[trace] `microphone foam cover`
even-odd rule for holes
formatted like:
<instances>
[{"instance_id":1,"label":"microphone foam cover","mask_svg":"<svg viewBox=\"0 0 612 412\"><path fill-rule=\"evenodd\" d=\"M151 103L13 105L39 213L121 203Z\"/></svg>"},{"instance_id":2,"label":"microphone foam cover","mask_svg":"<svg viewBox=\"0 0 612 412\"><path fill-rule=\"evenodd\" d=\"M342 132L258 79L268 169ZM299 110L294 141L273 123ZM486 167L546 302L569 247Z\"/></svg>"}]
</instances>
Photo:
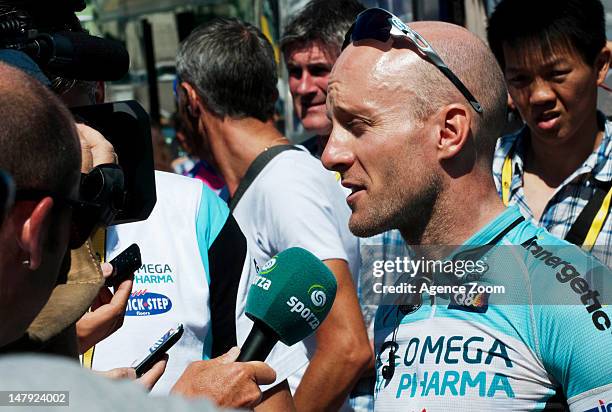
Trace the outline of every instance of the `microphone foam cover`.
<instances>
[{"instance_id":1,"label":"microphone foam cover","mask_svg":"<svg viewBox=\"0 0 612 412\"><path fill-rule=\"evenodd\" d=\"M252 320L256 319L264 323L277 333L280 341L289 346L293 345L311 335L321 324L331 309L336 294L337 284L334 276L324 263L311 253L304 249L298 247L294 247L281 252L266 263L260 270L249 290L246 307L246 313Z\"/></svg>"},{"instance_id":2,"label":"microphone foam cover","mask_svg":"<svg viewBox=\"0 0 612 412\"><path fill-rule=\"evenodd\" d=\"M97 80L120 80L129 71L130 59L127 50L119 41L102 38L79 32L58 32L53 34L56 56L49 64L49 70L55 70L62 76L75 79L96 81Z\"/></svg>"}]
</instances>

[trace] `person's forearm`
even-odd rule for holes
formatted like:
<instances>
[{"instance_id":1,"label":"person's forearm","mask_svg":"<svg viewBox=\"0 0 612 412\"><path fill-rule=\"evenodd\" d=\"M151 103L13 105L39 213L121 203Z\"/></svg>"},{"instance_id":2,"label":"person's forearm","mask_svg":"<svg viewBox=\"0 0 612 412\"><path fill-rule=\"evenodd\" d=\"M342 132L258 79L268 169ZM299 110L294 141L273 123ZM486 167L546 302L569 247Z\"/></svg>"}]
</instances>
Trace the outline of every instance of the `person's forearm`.
<instances>
[{"instance_id":1,"label":"person's forearm","mask_svg":"<svg viewBox=\"0 0 612 412\"><path fill-rule=\"evenodd\" d=\"M357 355L361 358L354 358L343 355L343 349L338 348L337 350L317 351L311 360L309 365L295 394L294 399L297 411L301 412L308 411L337 411L346 400L351 390L361 375L362 371L368 364L368 360L364 361L363 355Z\"/></svg>"},{"instance_id":2,"label":"person's forearm","mask_svg":"<svg viewBox=\"0 0 612 412\"><path fill-rule=\"evenodd\" d=\"M316 333L316 339L317 345L315 353L295 393L294 399L297 411L335 411L339 409L348 396L355 383L369 364L372 354L363 319L350 272L345 261L336 259L324 261L336 277L338 287L334 304L329 314Z\"/></svg>"},{"instance_id":3,"label":"person's forearm","mask_svg":"<svg viewBox=\"0 0 612 412\"><path fill-rule=\"evenodd\" d=\"M275 412L279 411L288 412L292 412L296 410L290 390L289 386L286 380L276 386L264 392L261 403L255 408L255 412Z\"/></svg>"}]
</instances>

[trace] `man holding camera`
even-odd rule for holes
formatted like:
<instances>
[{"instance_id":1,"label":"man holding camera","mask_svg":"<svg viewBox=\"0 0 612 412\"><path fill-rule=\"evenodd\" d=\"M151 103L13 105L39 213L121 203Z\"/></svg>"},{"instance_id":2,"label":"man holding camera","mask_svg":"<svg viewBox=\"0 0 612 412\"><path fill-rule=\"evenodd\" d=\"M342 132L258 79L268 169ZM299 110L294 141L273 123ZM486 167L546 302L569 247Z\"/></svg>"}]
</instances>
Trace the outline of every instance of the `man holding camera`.
<instances>
[{"instance_id":1,"label":"man holding camera","mask_svg":"<svg viewBox=\"0 0 612 412\"><path fill-rule=\"evenodd\" d=\"M251 407L259 403L261 392L257 385L270 383L274 380L273 371L265 364L241 363L233 362L237 355L236 350L225 353L232 346L229 338L216 344L217 358L211 361L190 363L188 361L200 358L201 352L190 359L186 358L179 362L182 366L170 384L168 391L178 378L179 380L173 390L187 395L198 396L205 393L222 405ZM79 343L81 350L107 336L120 326L133 282L129 279L121 283L120 290L124 285L129 291L117 290L114 296L108 292L103 294L111 297L106 305L85 315L78 323L77 331L80 324L85 323L89 332L79 336ZM84 156L83 171L87 172L98 162L117 161L111 147L98 132L90 128L80 125L79 135L83 144ZM80 105L91 102L94 98L103 99L103 90L97 82L76 82L59 78L53 78L54 86L65 86L62 94L68 104ZM201 230L210 230L207 238L210 242L209 246L214 243L214 236L233 229L237 236L242 236L236 226L220 227L215 228L205 222L201 226ZM227 218L222 209L215 212L201 214L203 218L212 217ZM202 202L202 206L224 205L217 198L213 196L217 203ZM70 332L58 344L66 343L72 346ZM241 243L234 244L232 236L222 236L222 240L237 246ZM32 69L39 79L45 80L39 70ZM163 361L154 367L157 371L157 378L161 373L159 365L164 365ZM80 73L80 77L91 78L92 73ZM133 371L124 368L128 376L133 376ZM205 368L212 372L212 376L203 372ZM66 348L58 348L60 352L66 352ZM228 316L232 317L237 316L230 312ZM198 318L198 322L207 321ZM237 273L243 268L241 264ZM143 351L134 356L142 355ZM84 158L89 156L89 162ZM186 367L186 371L179 377ZM200 256L199 252L193 255Z\"/></svg>"},{"instance_id":2,"label":"man holding camera","mask_svg":"<svg viewBox=\"0 0 612 412\"><path fill-rule=\"evenodd\" d=\"M17 189L15 201L0 229L0 284L2 323L0 334L0 346L5 346L19 339L45 304L55 286L58 274L67 270L65 258L71 234L71 226L79 225L72 213L79 204L80 147L72 117L57 98L35 80L13 68L0 63L0 111L5 119L0 126L0 168L9 172L13 178ZM133 402L153 410L214 410L208 403L191 404L179 399L149 399L135 385L115 383L94 375L69 362L37 355L5 356L0 357L0 364L5 373L0 381L0 389L16 392L37 390L69 392L69 404L76 410L95 410L122 409ZM231 366L224 364L231 360L231 355L209 365L195 364L184 375L177 385L176 392L190 395L206 393L210 387L201 380L204 375L209 376L207 380L218 384L219 371ZM274 379L273 370L261 369L263 381ZM233 388L239 393L246 394L243 388Z\"/></svg>"}]
</instances>

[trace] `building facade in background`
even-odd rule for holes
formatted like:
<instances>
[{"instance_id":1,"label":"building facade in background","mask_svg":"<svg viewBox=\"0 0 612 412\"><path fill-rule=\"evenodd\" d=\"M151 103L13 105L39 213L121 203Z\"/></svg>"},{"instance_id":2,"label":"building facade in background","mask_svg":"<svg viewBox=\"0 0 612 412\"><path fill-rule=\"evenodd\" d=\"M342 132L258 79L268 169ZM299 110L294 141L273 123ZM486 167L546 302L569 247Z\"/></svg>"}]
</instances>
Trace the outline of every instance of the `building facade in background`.
<instances>
[{"instance_id":1,"label":"building facade in background","mask_svg":"<svg viewBox=\"0 0 612 412\"><path fill-rule=\"evenodd\" d=\"M181 40L200 24L217 16L236 17L247 21L262 29L276 48L283 28L293 15L306 4L309 0L89 0L87 9L81 16L82 21L93 34L114 38L125 42L131 57L130 75L121 81L107 85L108 100L136 99L149 111L154 121L168 119L176 109L173 91L175 72L174 60ZM366 7L382 7L394 13L407 22L417 20L441 20L464 26L485 40L487 19L499 0L361 0ZM278 126L292 141L299 142L308 138L294 114L284 64L279 64L279 79ZM600 107L608 114L606 108L612 105L612 94L602 89L600 99ZM608 38L612 37L612 0L602 0L608 15ZM281 58L277 51L277 60Z\"/></svg>"}]
</instances>

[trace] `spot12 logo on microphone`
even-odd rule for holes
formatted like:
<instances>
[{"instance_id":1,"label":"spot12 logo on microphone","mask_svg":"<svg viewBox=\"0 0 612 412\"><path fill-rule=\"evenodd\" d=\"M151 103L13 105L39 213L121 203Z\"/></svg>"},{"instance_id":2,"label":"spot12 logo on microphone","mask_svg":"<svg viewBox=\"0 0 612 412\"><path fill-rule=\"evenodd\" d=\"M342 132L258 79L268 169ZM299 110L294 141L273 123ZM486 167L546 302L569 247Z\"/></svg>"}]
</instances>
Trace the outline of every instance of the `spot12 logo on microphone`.
<instances>
[{"instance_id":1,"label":"spot12 logo on microphone","mask_svg":"<svg viewBox=\"0 0 612 412\"><path fill-rule=\"evenodd\" d=\"M295 296L290 297L286 304L291 307L291 313L295 312L306 321L313 331L317 329L321 322L315 313L320 313L325 309L325 305L327 301L327 297L325 289L321 284L314 284L308 289L307 293L313 306L305 305L300 299Z\"/></svg>"},{"instance_id":2,"label":"spot12 logo on microphone","mask_svg":"<svg viewBox=\"0 0 612 412\"><path fill-rule=\"evenodd\" d=\"M313 313L314 311L308 307L301 301L295 296L291 296L286 303L291 308L290 312L295 312L311 327L313 331L317 329L321 322L317 316Z\"/></svg>"},{"instance_id":3,"label":"spot12 logo on microphone","mask_svg":"<svg viewBox=\"0 0 612 412\"><path fill-rule=\"evenodd\" d=\"M308 293L313 305L318 309L313 309L314 312L321 312L323 309L327 300L327 298L324 287L318 284L314 284L309 288Z\"/></svg>"},{"instance_id":4,"label":"spot12 logo on microphone","mask_svg":"<svg viewBox=\"0 0 612 412\"><path fill-rule=\"evenodd\" d=\"M272 271L275 267L277 261L275 257L273 257L262 266L259 271L259 274L263 275L267 274Z\"/></svg>"}]
</instances>

